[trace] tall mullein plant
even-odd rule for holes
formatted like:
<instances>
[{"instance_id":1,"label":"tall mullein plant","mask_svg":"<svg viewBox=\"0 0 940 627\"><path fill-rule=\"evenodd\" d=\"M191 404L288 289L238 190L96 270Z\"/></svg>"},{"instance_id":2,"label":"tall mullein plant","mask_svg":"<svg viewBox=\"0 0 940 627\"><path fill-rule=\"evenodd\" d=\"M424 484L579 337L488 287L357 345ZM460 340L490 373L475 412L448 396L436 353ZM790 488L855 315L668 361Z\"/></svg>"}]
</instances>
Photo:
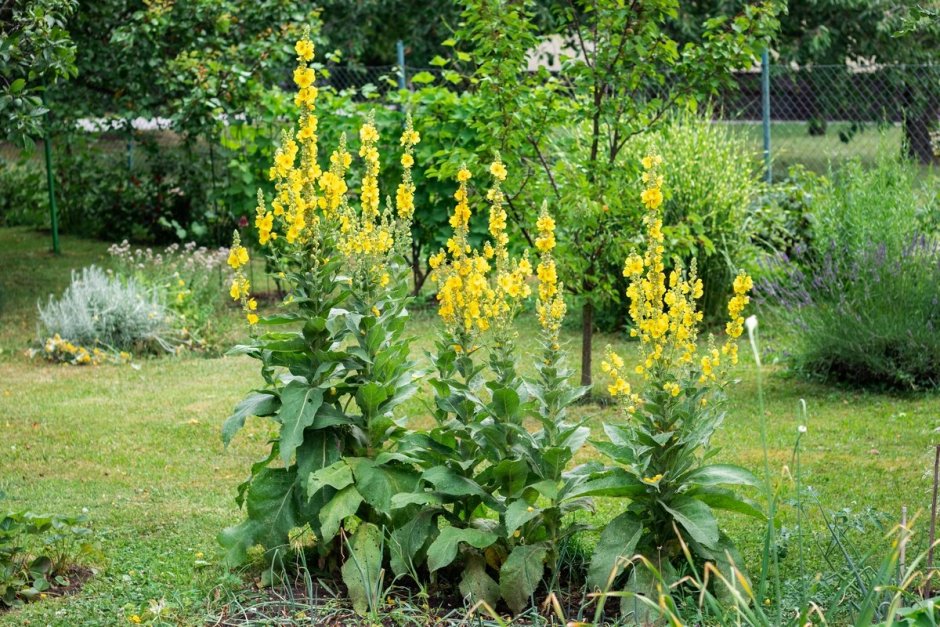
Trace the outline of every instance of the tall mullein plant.
<instances>
[{"instance_id":1,"label":"tall mullein plant","mask_svg":"<svg viewBox=\"0 0 940 627\"><path fill-rule=\"evenodd\" d=\"M717 451L710 448L710 438L725 418L728 368L737 363L737 341L743 330L743 311L749 301L751 278L740 272L733 283L734 296L729 300L725 343L719 348L710 337L706 348L700 351L698 331L702 316L695 303L703 295L702 281L696 277L694 261L688 273L678 268L665 275L662 213L663 181L657 170L662 160L656 155L643 158L645 188L640 196L645 209L646 251L628 256L623 273L629 280L630 313L639 342L640 361L633 370L644 378L641 388L634 393L626 379L624 360L609 348L602 368L610 379L609 392L623 407L627 418L623 424L604 425L608 440L595 444L601 453L619 464L607 471L605 493L630 497L630 505L604 528L589 570L588 587L604 590L622 589L649 594L655 582L643 568L630 568L629 558L638 553L650 560L670 582L677 579L676 567L684 560L677 532L699 560L710 561L729 577L742 576L731 572L740 561L730 540L719 528L713 509L723 509L760 517L762 513L757 505L728 487L761 485L751 473L737 466L708 463ZM629 594L623 597L622 610L627 614L644 611Z\"/></svg>"},{"instance_id":2,"label":"tall mullein plant","mask_svg":"<svg viewBox=\"0 0 940 627\"><path fill-rule=\"evenodd\" d=\"M357 609L362 609L380 573L382 527L393 527L417 508L392 510L392 495L415 488L418 476L405 462L381 457L387 442L404 431L393 410L416 390L406 337L407 269L401 253L409 246L414 187L411 178L414 146L421 140L408 119L402 137L404 177L393 202L380 209L378 131L370 118L361 126L359 155L365 163L357 208L350 201L346 174L353 160L343 137L324 170L318 161L315 75L312 67L313 45L306 37L297 43L296 104L300 109L297 131L285 132L270 172L276 192L269 202L259 190L256 228L270 268L274 268L288 292L275 315L260 316L243 268L249 263L247 251L236 241L230 263L236 272L229 295L242 303L253 332L251 342L232 350L259 360L264 385L241 402L222 428L226 445L250 416L269 416L278 426L268 456L252 466L249 479L239 487L237 502L247 508L247 519L219 535L230 563L243 562L250 548L260 545L272 559L283 549L292 530L309 526L324 568L338 567L342 555L348 555L342 574ZM350 539L345 527L354 518L358 526Z\"/></svg>"},{"instance_id":3,"label":"tall mullein plant","mask_svg":"<svg viewBox=\"0 0 940 627\"><path fill-rule=\"evenodd\" d=\"M500 184L507 173L498 156L489 169L495 181L488 192L490 241L478 252L466 243L470 217L466 188L470 175L464 168L458 174L457 204L450 222L455 232L447 247L432 259L444 330L433 359L438 373L433 379L437 425L428 434L413 434L402 442L401 451L423 467L421 486L415 494L397 497L403 502L420 502L426 507L414 521L391 536L392 566L397 574L407 573L420 581L425 571L433 578L448 570L458 579L460 592L473 603L484 602L494 607L501 598L515 613L524 610L543 581L551 588L557 581L558 549L578 527L564 524L567 512L590 505L577 488L591 477L589 473L564 474L564 470L588 435L587 427L567 423L565 409L587 390L568 386L558 336L565 309L551 252L555 245L554 220L544 211L539 220L539 317L543 328L544 358L536 380L528 379L516 371L513 322L522 300L530 294L525 280L532 270L527 258L512 258L507 248L505 201ZM477 363L478 353L489 348L489 362ZM536 418L542 428L532 430L526 418Z\"/></svg>"}]
</instances>

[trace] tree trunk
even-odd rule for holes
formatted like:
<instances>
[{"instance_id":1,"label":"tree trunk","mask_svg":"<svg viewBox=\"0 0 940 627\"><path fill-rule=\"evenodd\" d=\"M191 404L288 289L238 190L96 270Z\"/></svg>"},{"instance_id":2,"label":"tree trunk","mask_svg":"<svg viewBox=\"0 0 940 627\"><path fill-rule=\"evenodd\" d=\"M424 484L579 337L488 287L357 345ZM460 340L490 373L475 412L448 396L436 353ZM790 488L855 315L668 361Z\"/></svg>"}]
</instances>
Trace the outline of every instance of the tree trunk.
<instances>
[{"instance_id":1,"label":"tree trunk","mask_svg":"<svg viewBox=\"0 0 940 627\"><path fill-rule=\"evenodd\" d=\"M592 386L592 351L593 329L593 319L594 309L593 304L588 297L585 301L582 307L582 342L581 365L581 386Z\"/></svg>"},{"instance_id":2,"label":"tree trunk","mask_svg":"<svg viewBox=\"0 0 940 627\"><path fill-rule=\"evenodd\" d=\"M931 139L931 131L937 129L938 119L940 115L940 101L929 97L933 95L928 93L926 97L930 100L921 107L916 106L908 108L906 112L907 118L904 123L904 131L908 155L922 164L931 164L936 157Z\"/></svg>"}]
</instances>

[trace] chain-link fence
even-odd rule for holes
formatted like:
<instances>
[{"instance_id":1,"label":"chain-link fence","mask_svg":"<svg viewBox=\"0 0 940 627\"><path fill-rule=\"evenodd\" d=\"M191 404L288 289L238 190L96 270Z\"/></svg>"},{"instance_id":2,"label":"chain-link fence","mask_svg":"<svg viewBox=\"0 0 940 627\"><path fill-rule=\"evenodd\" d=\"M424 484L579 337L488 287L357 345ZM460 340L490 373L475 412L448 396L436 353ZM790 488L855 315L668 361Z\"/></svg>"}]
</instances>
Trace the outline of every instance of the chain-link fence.
<instances>
[{"instance_id":1,"label":"chain-link fence","mask_svg":"<svg viewBox=\"0 0 940 627\"><path fill-rule=\"evenodd\" d=\"M761 69L737 74L734 88L718 94L712 101L715 121L728 124L752 143L755 153L764 153L766 119L773 177L783 176L789 167L796 164L821 172L848 159L856 158L865 163L873 163L881 154L907 154L923 164L934 162L940 151L940 65L875 65L871 66L833 65L799 68L771 64L767 83L769 99L764 100ZM403 86L413 88L412 78L426 72L440 79L440 68L406 68L403 73L399 66L359 67L330 66L322 82L336 88L383 94ZM765 112L764 102L770 105Z\"/></svg>"},{"instance_id":2,"label":"chain-link fence","mask_svg":"<svg viewBox=\"0 0 940 627\"><path fill-rule=\"evenodd\" d=\"M715 99L715 119L729 123L752 141L756 151L764 151L764 116L768 120L770 153L774 176L781 176L792 164L800 164L820 172L847 159L857 158L864 163L874 162L881 154L907 154L924 164L935 161L939 147L937 131L940 120L940 65L842 66L822 66L800 69L772 64L769 69L769 111L764 111L761 71L737 74L737 89L722 94Z\"/></svg>"}]
</instances>

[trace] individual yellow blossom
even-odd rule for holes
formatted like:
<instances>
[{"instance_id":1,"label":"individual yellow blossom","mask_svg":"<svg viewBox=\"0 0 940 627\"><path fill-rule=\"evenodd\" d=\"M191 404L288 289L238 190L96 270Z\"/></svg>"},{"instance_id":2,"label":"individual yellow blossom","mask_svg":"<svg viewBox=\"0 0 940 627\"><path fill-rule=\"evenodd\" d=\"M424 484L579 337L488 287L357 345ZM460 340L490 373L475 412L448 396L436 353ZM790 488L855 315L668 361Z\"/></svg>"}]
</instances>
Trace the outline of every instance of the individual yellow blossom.
<instances>
[{"instance_id":1,"label":"individual yellow blossom","mask_svg":"<svg viewBox=\"0 0 940 627\"><path fill-rule=\"evenodd\" d=\"M503 163L498 159L492 163L490 167L490 172L499 182L505 181L507 175L507 171Z\"/></svg>"},{"instance_id":2,"label":"individual yellow blossom","mask_svg":"<svg viewBox=\"0 0 940 627\"><path fill-rule=\"evenodd\" d=\"M227 261L228 265L237 271L240 267L249 263L249 256L246 248L239 244L232 247L230 250Z\"/></svg>"},{"instance_id":3,"label":"individual yellow blossom","mask_svg":"<svg viewBox=\"0 0 940 627\"><path fill-rule=\"evenodd\" d=\"M414 164L414 159L412 155L405 153L401 158L401 165L406 168L411 168Z\"/></svg>"},{"instance_id":4,"label":"individual yellow blossom","mask_svg":"<svg viewBox=\"0 0 940 627\"><path fill-rule=\"evenodd\" d=\"M259 316L257 314L251 313L247 313L246 317L249 324L252 325L256 324L259 320Z\"/></svg>"},{"instance_id":5,"label":"individual yellow blossom","mask_svg":"<svg viewBox=\"0 0 940 627\"><path fill-rule=\"evenodd\" d=\"M458 171L457 175L457 179L459 183L464 183L470 180L471 176L471 172L465 167L461 167Z\"/></svg>"},{"instance_id":6,"label":"individual yellow blossom","mask_svg":"<svg viewBox=\"0 0 940 627\"><path fill-rule=\"evenodd\" d=\"M295 84L302 89L309 88L313 83L315 79L315 73L313 69L308 67L298 67L294 72L293 76Z\"/></svg>"},{"instance_id":7,"label":"individual yellow blossom","mask_svg":"<svg viewBox=\"0 0 940 627\"><path fill-rule=\"evenodd\" d=\"M308 39L304 38L296 42L295 46L295 50L299 58L304 61L308 62L312 60L314 55L314 44Z\"/></svg>"}]
</instances>

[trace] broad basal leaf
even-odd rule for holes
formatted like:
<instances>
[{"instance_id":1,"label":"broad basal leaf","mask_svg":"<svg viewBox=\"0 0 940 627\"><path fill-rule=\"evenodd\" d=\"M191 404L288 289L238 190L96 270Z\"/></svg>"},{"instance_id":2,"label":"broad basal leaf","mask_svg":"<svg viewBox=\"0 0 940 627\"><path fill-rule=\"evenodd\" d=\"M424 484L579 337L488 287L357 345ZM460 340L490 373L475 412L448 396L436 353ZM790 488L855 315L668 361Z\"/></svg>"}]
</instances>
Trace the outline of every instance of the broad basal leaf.
<instances>
[{"instance_id":1,"label":"broad basal leaf","mask_svg":"<svg viewBox=\"0 0 940 627\"><path fill-rule=\"evenodd\" d=\"M693 540L709 548L713 548L719 539L719 532L716 520L710 508L703 502L687 496L680 496L673 499L668 505L662 501L659 502L689 534Z\"/></svg>"},{"instance_id":2,"label":"broad basal leaf","mask_svg":"<svg viewBox=\"0 0 940 627\"><path fill-rule=\"evenodd\" d=\"M349 485L338 492L328 501L324 505L319 513L321 526L322 542L328 542L333 538L344 520L351 515L355 514L363 500L360 494L353 485Z\"/></svg>"},{"instance_id":3,"label":"broad basal leaf","mask_svg":"<svg viewBox=\"0 0 940 627\"><path fill-rule=\"evenodd\" d=\"M341 570L342 578L346 586L355 611L360 615L365 615L371 606L376 607L383 602L381 597L382 583L380 579L382 575L382 530L370 523L363 523L358 527L349 544L349 555Z\"/></svg>"},{"instance_id":4,"label":"broad basal leaf","mask_svg":"<svg viewBox=\"0 0 940 627\"><path fill-rule=\"evenodd\" d=\"M393 532L389 540L389 551L391 558L391 567L396 576L411 574L412 569L416 570L422 550L438 532L436 512L429 510L425 510L420 512L413 518Z\"/></svg>"},{"instance_id":5,"label":"broad basal leaf","mask_svg":"<svg viewBox=\"0 0 940 627\"><path fill-rule=\"evenodd\" d=\"M643 524L635 515L629 512L624 512L610 521L604 529L596 546L594 552L587 576L587 586L589 591L599 590L604 591L609 590L612 583L622 572L627 562L633 555L642 536Z\"/></svg>"},{"instance_id":6,"label":"broad basal leaf","mask_svg":"<svg viewBox=\"0 0 940 627\"><path fill-rule=\"evenodd\" d=\"M353 483L353 478L352 471L348 463L343 459L331 465L316 471L310 474L307 486L308 495L312 496L321 490L324 486L329 486L337 490L341 490L349 485Z\"/></svg>"},{"instance_id":7,"label":"broad basal leaf","mask_svg":"<svg viewBox=\"0 0 940 627\"><path fill-rule=\"evenodd\" d=\"M482 556L474 555L468 557L459 588L461 595L472 605L482 601L488 604L491 608L495 608L500 596L500 590L499 586L486 571L486 561Z\"/></svg>"},{"instance_id":8,"label":"broad basal leaf","mask_svg":"<svg viewBox=\"0 0 940 627\"><path fill-rule=\"evenodd\" d=\"M532 601L532 596L541 581L544 570L544 561L547 554L547 548L541 544L534 545L519 545L514 548L500 569L499 582L500 593L512 611L517 614L527 607Z\"/></svg>"}]
</instances>

